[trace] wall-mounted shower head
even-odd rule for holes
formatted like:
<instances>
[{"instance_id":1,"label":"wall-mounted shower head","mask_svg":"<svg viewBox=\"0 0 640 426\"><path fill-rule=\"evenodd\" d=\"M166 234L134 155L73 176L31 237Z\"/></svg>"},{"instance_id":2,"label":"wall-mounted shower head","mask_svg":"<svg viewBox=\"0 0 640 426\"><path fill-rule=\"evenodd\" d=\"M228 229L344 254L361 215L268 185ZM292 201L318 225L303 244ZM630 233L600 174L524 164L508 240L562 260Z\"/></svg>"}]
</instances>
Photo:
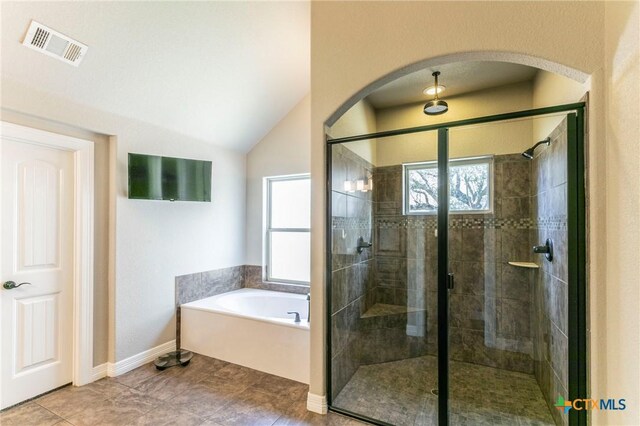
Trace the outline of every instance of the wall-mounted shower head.
<instances>
[{"instance_id":1,"label":"wall-mounted shower head","mask_svg":"<svg viewBox=\"0 0 640 426\"><path fill-rule=\"evenodd\" d=\"M550 145L551 141L549 137L537 143L532 147L528 149L522 153L522 156L528 159L533 159L535 148L542 144Z\"/></svg>"}]
</instances>

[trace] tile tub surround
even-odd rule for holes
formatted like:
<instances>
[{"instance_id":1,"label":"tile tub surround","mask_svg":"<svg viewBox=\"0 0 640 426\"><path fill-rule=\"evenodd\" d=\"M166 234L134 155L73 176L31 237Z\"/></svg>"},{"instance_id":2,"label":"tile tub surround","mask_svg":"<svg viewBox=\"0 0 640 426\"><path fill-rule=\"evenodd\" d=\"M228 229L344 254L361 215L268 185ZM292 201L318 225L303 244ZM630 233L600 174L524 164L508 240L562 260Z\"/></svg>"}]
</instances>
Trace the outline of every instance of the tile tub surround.
<instances>
[{"instance_id":1,"label":"tile tub surround","mask_svg":"<svg viewBox=\"0 0 640 426\"><path fill-rule=\"evenodd\" d=\"M243 288L255 288L274 291L279 291L300 294L309 294L309 286L282 284L270 282L266 282L262 280L263 273L260 265L240 265L238 266L178 276L175 279L175 295L176 306L219 294Z\"/></svg>"},{"instance_id":2,"label":"tile tub surround","mask_svg":"<svg viewBox=\"0 0 640 426\"><path fill-rule=\"evenodd\" d=\"M360 366L361 348L360 317L367 309L367 299L371 299L373 277L372 250L367 248L360 253L356 251L357 239L362 236L365 241L371 241L371 231L372 209L371 192L346 192L344 182L362 180L371 175L372 165L345 147L335 144L332 149L332 235L331 316L330 324L331 330L331 387L332 395L337 395Z\"/></svg>"},{"instance_id":3,"label":"tile tub surround","mask_svg":"<svg viewBox=\"0 0 640 426\"><path fill-rule=\"evenodd\" d=\"M450 219L450 264L457 280L450 298L451 347L452 359L532 374L533 369L531 333L530 328L531 272L507 265L509 260L530 261L530 232L533 223L530 217L531 163L519 154L494 156L494 213L481 215L451 214ZM435 215L414 215L406 216L402 214L402 165L374 168L374 299L376 303L405 306L422 310L422 317L414 318L413 323L417 329L423 328L427 344L426 353L435 354L437 330L437 238L435 234L437 219ZM405 354L412 356L424 354L424 348L415 345ZM377 344L388 348L382 341L389 338L385 335ZM408 331L412 324L408 319Z\"/></svg>"},{"instance_id":4,"label":"tile tub surround","mask_svg":"<svg viewBox=\"0 0 640 426\"><path fill-rule=\"evenodd\" d=\"M253 288L265 290L276 291L298 294L310 294L310 287L306 285L285 284L265 281L262 279L263 275L263 267L259 265L244 265L243 288Z\"/></svg>"},{"instance_id":5,"label":"tile tub surround","mask_svg":"<svg viewBox=\"0 0 640 426\"><path fill-rule=\"evenodd\" d=\"M300 294L309 294L309 286L272 283L262 281L262 267L257 265L241 265L238 266L177 276L175 280L176 326L176 346L179 350L181 343L181 314L180 305L224 293L244 288L251 288Z\"/></svg>"},{"instance_id":6,"label":"tile tub surround","mask_svg":"<svg viewBox=\"0 0 640 426\"><path fill-rule=\"evenodd\" d=\"M243 284L245 269L244 265L178 276L175 279L175 298L176 306L193 301L242 288Z\"/></svg>"},{"instance_id":7,"label":"tile tub surround","mask_svg":"<svg viewBox=\"0 0 640 426\"><path fill-rule=\"evenodd\" d=\"M0 423L4 426L46 425L186 425L201 426L270 425L294 425L298 426L317 425L357 426L364 423L333 413L320 415L306 411L307 386L303 384L196 354L190 365L184 368L176 367L160 372L150 363L115 378L106 378L82 387L65 387L36 399L0 412Z\"/></svg>"},{"instance_id":8,"label":"tile tub surround","mask_svg":"<svg viewBox=\"0 0 640 426\"><path fill-rule=\"evenodd\" d=\"M531 319L535 364L535 376L549 405L557 424L566 424L569 419L551 408L554 399L559 395L567 395L568 383L568 360L567 311L568 307L567 210L566 194L567 188L566 157L567 147L567 124L566 117L550 135L552 145L541 147L532 162L532 206L531 217L535 224L532 234L532 239L535 244L543 244L548 237L554 241L554 262L547 262L541 254L535 260L541 267L535 275L534 291L532 297L533 314Z\"/></svg>"}]
</instances>

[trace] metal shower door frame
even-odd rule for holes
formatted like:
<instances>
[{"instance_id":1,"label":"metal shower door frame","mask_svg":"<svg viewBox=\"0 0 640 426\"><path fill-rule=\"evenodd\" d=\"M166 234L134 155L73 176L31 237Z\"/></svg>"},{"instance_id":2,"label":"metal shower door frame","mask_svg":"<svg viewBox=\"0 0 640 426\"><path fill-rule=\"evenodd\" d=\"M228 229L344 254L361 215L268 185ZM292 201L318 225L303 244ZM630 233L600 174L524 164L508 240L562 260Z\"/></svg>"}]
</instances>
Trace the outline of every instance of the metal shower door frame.
<instances>
[{"instance_id":1,"label":"metal shower door frame","mask_svg":"<svg viewBox=\"0 0 640 426\"><path fill-rule=\"evenodd\" d=\"M451 128L567 112L567 182L568 274L568 394L567 400L588 399L587 375L586 298L587 289L586 258L585 149L584 145L585 123L584 117L586 102L575 103L507 113L424 126L332 139L326 137L326 199L326 244L325 299L330 305L331 297L331 256L332 240L331 229L332 207L331 201L332 181L332 145L336 144L437 130L438 134L438 272L438 309L438 425L449 426L449 287L450 279L448 239L449 211L448 153L449 147L448 132ZM378 420L332 406L333 396L331 392L331 311L329 304L326 308L326 381L327 399L330 410L379 425L388 425ZM587 424L587 411L569 410L569 426L582 426Z\"/></svg>"}]
</instances>

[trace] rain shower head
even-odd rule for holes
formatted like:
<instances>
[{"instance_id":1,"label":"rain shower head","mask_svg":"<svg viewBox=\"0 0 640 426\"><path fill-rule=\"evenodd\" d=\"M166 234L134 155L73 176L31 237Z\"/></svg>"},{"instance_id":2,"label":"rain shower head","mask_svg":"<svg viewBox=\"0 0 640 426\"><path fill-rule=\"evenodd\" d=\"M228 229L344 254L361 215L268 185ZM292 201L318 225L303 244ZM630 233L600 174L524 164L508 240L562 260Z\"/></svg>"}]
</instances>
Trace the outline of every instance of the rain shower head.
<instances>
[{"instance_id":1,"label":"rain shower head","mask_svg":"<svg viewBox=\"0 0 640 426\"><path fill-rule=\"evenodd\" d=\"M435 96L433 100L427 102L424 107L423 110L424 113L431 116L443 114L448 111L448 106L447 102L439 99L438 94L439 90L438 89L438 77L441 73L438 71L436 71L431 74L435 79L435 83L434 88Z\"/></svg>"},{"instance_id":2,"label":"rain shower head","mask_svg":"<svg viewBox=\"0 0 640 426\"><path fill-rule=\"evenodd\" d=\"M534 152L536 148L537 147L542 144L550 145L551 141L549 137L537 143L532 147L528 149L522 153L522 156L530 160L534 158Z\"/></svg>"}]
</instances>

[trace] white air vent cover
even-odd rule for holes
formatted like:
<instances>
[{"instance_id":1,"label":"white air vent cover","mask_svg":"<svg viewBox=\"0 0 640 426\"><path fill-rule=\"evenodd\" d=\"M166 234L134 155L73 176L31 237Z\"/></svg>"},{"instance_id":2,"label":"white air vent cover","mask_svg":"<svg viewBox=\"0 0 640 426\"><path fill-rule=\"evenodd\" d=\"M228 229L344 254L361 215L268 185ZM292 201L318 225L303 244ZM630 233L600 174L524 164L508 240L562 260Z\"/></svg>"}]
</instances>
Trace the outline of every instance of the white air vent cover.
<instances>
[{"instance_id":1,"label":"white air vent cover","mask_svg":"<svg viewBox=\"0 0 640 426\"><path fill-rule=\"evenodd\" d=\"M89 48L85 45L43 25L35 21L32 21L22 44L32 49L65 62L77 67Z\"/></svg>"}]
</instances>

